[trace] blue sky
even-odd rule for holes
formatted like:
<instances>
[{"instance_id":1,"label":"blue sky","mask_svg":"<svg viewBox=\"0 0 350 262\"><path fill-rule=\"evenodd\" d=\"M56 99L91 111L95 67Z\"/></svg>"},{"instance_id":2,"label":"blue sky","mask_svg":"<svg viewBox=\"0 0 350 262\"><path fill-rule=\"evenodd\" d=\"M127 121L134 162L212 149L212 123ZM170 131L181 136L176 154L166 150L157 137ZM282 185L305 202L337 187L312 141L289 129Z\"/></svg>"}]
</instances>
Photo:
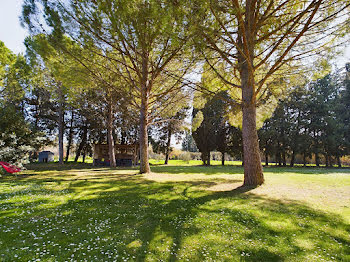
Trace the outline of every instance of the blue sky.
<instances>
[{"instance_id":1,"label":"blue sky","mask_svg":"<svg viewBox=\"0 0 350 262\"><path fill-rule=\"evenodd\" d=\"M23 43L24 39L28 34L25 29L21 27L19 17L21 14L22 4L23 0L0 0L0 40L4 42L6 46L15 53L19 53L20 52L24 53L25 47Z\"/></svg>"}]
</instances>

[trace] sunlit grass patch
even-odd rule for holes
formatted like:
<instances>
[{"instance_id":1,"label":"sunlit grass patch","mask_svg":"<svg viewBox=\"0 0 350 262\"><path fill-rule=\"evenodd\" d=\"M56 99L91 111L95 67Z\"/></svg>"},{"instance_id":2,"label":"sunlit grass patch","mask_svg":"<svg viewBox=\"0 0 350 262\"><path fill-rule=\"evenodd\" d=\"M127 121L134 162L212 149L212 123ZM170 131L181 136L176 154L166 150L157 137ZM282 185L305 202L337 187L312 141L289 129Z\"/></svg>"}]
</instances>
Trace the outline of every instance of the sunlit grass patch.
<instances>
[{"instance_id":1,"label":"sunlit grass patch","mask_svg":"<svg viewBox=\"0 0 350 262\"><path fill-rule=\"evenodd\" d=\"M96 168L88 165L79 164L61 167L55 164L35 165L25 172L31 176L11 177L0 180L0 261L80 261L85 259L89 261L277 261L350 261L350 235L349 196L346 192L350 177L349 170L322 169L313 172L299 168L265 168L266 183L261 187L250 190L239 187L244 179L242 167L162 166L152 166L153 174L145 175L138 174L137 168L125 169Z\"/></svg>"}]
</instances>

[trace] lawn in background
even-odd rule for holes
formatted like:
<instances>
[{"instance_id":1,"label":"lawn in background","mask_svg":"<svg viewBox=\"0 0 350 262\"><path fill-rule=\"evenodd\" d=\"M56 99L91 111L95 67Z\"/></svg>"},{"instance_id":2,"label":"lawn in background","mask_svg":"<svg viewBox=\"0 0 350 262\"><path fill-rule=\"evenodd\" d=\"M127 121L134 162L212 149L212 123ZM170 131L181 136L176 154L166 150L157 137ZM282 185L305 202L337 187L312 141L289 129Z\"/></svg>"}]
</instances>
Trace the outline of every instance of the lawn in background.
<instances>
[{"instance_id":1,"label":"lawn in background","mask_svg":"<svg viewBox=\"0 0 350 262\"><path fill-rule=\"evenodd\" d=\"M95 261L350 261L350 169L300 168L265 168L266 184L256 189L242 189L243 169L239 166L222 166L204 167L192 162L185 163L171 161L169 167L153 162L151 175L139 175L137 168L124 168L114 169L93 167L89 164L71 163L61 166L55 163L30 165L19 177L7 176L0 179L0 261Z\"/></svg>"}]
</instances>

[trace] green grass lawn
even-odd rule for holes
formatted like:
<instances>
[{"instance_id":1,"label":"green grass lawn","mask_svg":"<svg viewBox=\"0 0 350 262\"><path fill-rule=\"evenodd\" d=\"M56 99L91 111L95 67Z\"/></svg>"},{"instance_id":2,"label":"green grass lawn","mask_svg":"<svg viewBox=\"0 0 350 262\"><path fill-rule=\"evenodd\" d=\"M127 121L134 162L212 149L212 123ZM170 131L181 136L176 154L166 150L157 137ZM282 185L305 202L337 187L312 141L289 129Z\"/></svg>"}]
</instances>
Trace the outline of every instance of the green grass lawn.
<instances>
[{"instance_id":1,"label":"green grass lawn","mask_svg":"<svg viewBox=\"0 0 350 262\"><path fill-rule=\"evenodd\" d=\"M97 168L87 164L66 164L62 167L55 163L30 165L28 170L17 176L7 176L0 179L0 261L350 261L350 169L284 168L270 167L265 169L266 183L261 187L249 190L240 187L243 180L243 169L239 166L223 166L204 167L192 162L171 161L168 167L152 161L152 174L139 175L136 169L121 168L117 169Z\"/></svg>"}]
</instances>

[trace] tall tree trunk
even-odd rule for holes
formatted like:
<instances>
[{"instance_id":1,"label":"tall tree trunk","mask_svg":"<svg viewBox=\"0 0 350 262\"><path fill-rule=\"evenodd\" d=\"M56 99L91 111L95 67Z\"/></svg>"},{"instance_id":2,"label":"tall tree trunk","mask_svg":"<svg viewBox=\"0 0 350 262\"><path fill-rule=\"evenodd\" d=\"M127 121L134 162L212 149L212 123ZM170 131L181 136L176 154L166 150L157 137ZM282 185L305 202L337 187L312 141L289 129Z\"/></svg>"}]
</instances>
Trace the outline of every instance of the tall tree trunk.
<instances>
[{"instance_id":1,"label":"tall tree trunk","mask_svg":"<svg viewBox=\"0 0 350 262\"><path fill-rule=\"evenodd\" d=\"M150 86L147 86L150 84L148 80L149 68L148 69L149 63L149 54L147 50L143 48L141 56L142 62L140 89L141 89L141 97L140 120L140 142L139 140L140 146L140 173L149 173L150 171L149 161L148 148L148 120L149 100Z\"/></svg>"},{"instance_id":2,"label":"tall tree trunk","mask_svg":"<svg viewBox=\"0 0 350 262\"><path fill-rule=\"evenodd\" d=\"M268 166L269 164L269 157L267 152L265 150L265 166Z\"/></svg>"},{"instance_id":3,"label":"tall tree trunk","mask_svg":"<svg viewBox=\"0 0 350 262\"><path fill-rule=\"evenodd\" d=\"M86 143L87 139L87 134L88 128L86 122L83 127L83 132L81 137L81 141L78 148L76 152L76 154L74 162L77 162L81 153L81 152L83 149Z\"/></svg>"},{"instance_id":4,"label":"tall tree trunk","mask_svg":"<svg viewBox=\"0 0 350 262\"><path fill-rule=\"evenodd\" d=\"M303 164L305 168L306 166L306 154L304 151L303 156Z\"/></svg>"},{"instance_id":5,"label":"tall tree trunk","mask_svg":"<svg viewBox=\"0 0 350 262\"><path fill-rule=\"evenodd\" d=\"M255 40L254 29L251 22L255 20L255 13L253 9L251 1L246 1L246 11L244 21L239 21L238 28L238 37L237 41L241 51L245 49L244 54L238 52L238 61L240 66L239 70L240 74L242 95L242 111L243 115L242 128L244 167L244 186L251 186L255 187L264 183L264 179L259 146L258 140L256 120L256 100L254 70L253 62L254 58ZM243 39L245 39L245 43L243 43Z\"/></svg>"},{"instance_id":6,"label":"tall tree trunk","mask_svg":"<svg viewBox=\"0 0 350 262\"><path fill-rule=\"evenodd\" d=\"M210 166L211 165L210 162L211 158L210 160L211 156L210 151L206 154L208 154L207 157L207 165Z\"/></svg>"},{"instance_id":7,"label":"tall tree trunk","mask_svg":"<svg viewBox=\"0 0 350 262\"><path fill-rule=\"evenodd\" d=\"M59 109L58 107L59 115L58 123L59 135L59 163L62 164L64 163L64 147L63 143L64 135L64 98L63 87L61 83L58 84L59 102Z\"/></svg>"},{"instance_id":8,"label":"tall tree trunk","mask_svg":"<svg viewBox=\"0 0 350 262\"><path fill-rule=\"evenodd\" d=\"M169 164L168 163L170 151L171 139L172 131L170 127L169 126L168 132L168 136L166 148L166 152L165 165Z\"/></svg>"},{"instance_id":9,"label":"tall tree trunk","mask_svg":"<svg viewBox=\"0 0 350 262\"><path fill-rule=\"evenodd\" d=\"M140 121L140 173L149 173L150 171L149 161L148 150L148 134L147 127L148 123L147 119L148 111L148 95L146 92L145 88L142 88L141 100Z\"/></svg>"},{"instance_id":10,"label":"tall tree trunk","mask_svg":"<svg viewBox=\"0 0 350 262\"><path fill-rule=\"evenodd\" d=\"M258 141L258 137L256 127L256 109L255 104L250 103L243 106L243 126L242 131L243 139L244 161L244 186L256 186L261 185L264 181L260 156L260 153ZM245 93L243 90L243 94Z\"/></svg>"},{"instance_id":11,"label":"tall tree trunk","mask_svg":"<svg viewBox=\"0 0 350 262\"><path fill-rule=\"evenodd\" d=\"M109 155L110 167L116 167L115 147L114 143L113 132L113 122L114 118L112 100L108 101L108 107L107 126L107 137L108 143Z\"/></svg>"},{"instance_id":12,"label":"tall tree trunk","mask_svg":"<svg viewBox=\"0 0 350 262\"><path fill-rule=\"evenodd\" d=\"M225 164L225 152L221 152L222 154L222 160L221 158L222 166L226 165Z\"/></svg>"},{"instance_id":13,"label":"tall tree trunk","mask_svg":"<svg viewBox=\"0 0 350 262\"><path fill-rule=\"evenodd\" d=\"M72 110L71 113L70 128L69 130L68 141L66 149L66 155L65 162L68 162L70 151L72 143L73 137L73 128L74 116L74 112L73 108L70 109Z\"/></svg>"},{"instance_id":14,"label":"tall tree trunk","mask_svg":"<svg viewBox=\"0 0 350 262\"><path fill-rule=\"evenodd\" d=\"M325 155L326 167L329 167L329 159L327 154Z\"/></svg>"}]
</instances>

